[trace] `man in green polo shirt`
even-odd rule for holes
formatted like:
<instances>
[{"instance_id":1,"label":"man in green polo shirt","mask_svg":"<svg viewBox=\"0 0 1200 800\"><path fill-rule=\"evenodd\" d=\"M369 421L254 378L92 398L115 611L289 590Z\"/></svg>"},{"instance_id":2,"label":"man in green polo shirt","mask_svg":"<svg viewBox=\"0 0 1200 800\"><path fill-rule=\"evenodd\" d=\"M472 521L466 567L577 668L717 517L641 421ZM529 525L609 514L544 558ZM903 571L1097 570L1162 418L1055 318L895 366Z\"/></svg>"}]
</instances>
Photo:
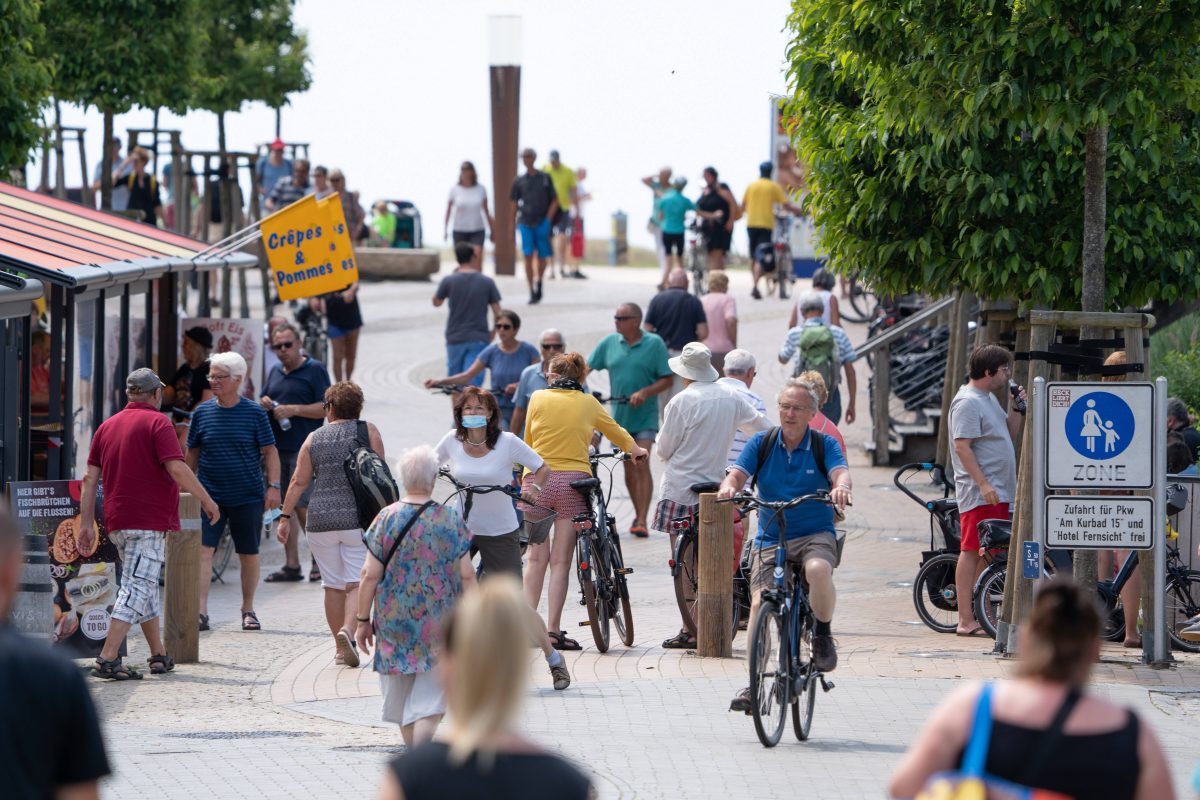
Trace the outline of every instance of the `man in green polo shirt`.
<instances>
[{"instance_id":1,"label":"man in green polo shirt","mask_svg":"<svg viewBox=\"0 0 1200 800\"><path fill-rule=\"evenodd\" d=\"M550 269L550 276L554 278L556 266L560 276L568 277L566 258L572 227L572 213L578 213L577 198L577 178L574 170L562 163L557 150L550 150L550 163L543 166L541 170L550 176L558 201L558 210L551 224L553 258Z\"/></svg>"},{"instance_id":2,"label":"man in green polo shirt","mask_svg":"<svg viewBox=\"0 0 1200 800\"><path fill-rule=\"evenodd\" d=\"M613 410L614 419L633 436L639 446L651 450L659 428L658 395L672 387L673 374L669 367L666 345L658 335L641 329L643 313L637 304L627 303L618 307L614 316L616 332L608 335L598 343L589 360L591 370L608 370L611 396L628 396L628 404L615 404ZM642 538L649 536L646 523L653 492L653 482L648 459L641 463L625 462L625 480L635 511L635 517L629 533Z\"/></svg>"}]
</instances>

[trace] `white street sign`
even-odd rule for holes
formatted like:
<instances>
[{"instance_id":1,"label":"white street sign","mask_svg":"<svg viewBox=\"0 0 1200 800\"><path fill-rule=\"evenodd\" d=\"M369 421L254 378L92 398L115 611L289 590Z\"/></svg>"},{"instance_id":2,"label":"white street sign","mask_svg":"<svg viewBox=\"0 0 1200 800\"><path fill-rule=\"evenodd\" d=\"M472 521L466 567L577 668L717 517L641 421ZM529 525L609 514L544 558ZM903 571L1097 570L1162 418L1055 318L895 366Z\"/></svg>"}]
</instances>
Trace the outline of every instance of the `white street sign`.
<instances>
[{"instance_id":1,"label":"white street sign","mask_svg":"<svg viewBox=\"0 0 1200 800\"><path fill-rule=\"evenodd\" d=\"M1154 442L1153 402L1154 386L1148 383L1123 383L1057 382L1047 384L1046 421L1047 452L1046 487L1050 489L1096 489L1101 488L1148 489L1154 486L1153 462Z\"/></svg>"},{"instance_id":2,"label":"white street sign","mask_svg":"<svg viewBox=\"0 0 1200 800\"><path fill-rule=\"evenodd\" d=\"M1107 496L1054 496L1046 498L1046 544L1048 548L1089 549L1150 549L1153 543L1154 519L1152 497L1119 497Z\"/></svg>"}]
</instances>

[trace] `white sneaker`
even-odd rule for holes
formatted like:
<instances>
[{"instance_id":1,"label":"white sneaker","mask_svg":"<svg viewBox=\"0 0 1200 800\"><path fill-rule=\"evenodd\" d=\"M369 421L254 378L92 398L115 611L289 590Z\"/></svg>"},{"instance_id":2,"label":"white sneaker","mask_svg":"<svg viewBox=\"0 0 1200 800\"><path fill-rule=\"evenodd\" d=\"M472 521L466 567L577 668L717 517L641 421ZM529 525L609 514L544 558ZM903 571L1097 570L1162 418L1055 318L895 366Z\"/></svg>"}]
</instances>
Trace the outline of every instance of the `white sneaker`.
<instances>
[{"instance_id":1,"label":"white sneaker","mask_svg":"<svg viewBox=\"0 0 1200 800\"><path fill-rule=\"evenodd\" d=\"M1200 642L1200 621L1186 627L1179 632L1179 637L1185 641L1192 642Z\"/></svg>"}]
</instances>

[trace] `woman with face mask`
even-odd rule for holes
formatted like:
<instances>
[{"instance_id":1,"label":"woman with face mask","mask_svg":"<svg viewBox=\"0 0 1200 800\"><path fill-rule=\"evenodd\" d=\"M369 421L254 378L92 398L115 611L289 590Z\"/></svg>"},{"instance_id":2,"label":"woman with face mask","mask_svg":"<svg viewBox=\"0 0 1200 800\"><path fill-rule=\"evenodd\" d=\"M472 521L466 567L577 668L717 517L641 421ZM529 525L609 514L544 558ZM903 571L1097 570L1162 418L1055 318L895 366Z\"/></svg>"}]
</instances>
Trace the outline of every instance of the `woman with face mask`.
<instances>
[{"instance_id":1,"label":"woman with face mask","mask_svg":"<svg viewBox=\"0 0 1200 800\"><path fill-rule=\"evenodd\" d=\"M459 395L454 408L455 427L446 433L435 448L439 465L448 466L452 475L461 483L474 486L507 485L513 481L513 464L520 464L533 476L523 491L524 498L535 504L552 470L538 454L515 435L500 430L500 408L491 392L470 385ZM457 495L458 509L472 535L472 549L479 552L485 577L506 573L518 579L522 578L522 555L520 545L520 527L511 497L497 492L472 495L470 512L465 509L466 492ZM554 650L537 614L530 610L530 626L538 629L535 636L547 659L555 689L564 689L570 684L570 676L561 654Z\"/></svg>"}]
</instances>

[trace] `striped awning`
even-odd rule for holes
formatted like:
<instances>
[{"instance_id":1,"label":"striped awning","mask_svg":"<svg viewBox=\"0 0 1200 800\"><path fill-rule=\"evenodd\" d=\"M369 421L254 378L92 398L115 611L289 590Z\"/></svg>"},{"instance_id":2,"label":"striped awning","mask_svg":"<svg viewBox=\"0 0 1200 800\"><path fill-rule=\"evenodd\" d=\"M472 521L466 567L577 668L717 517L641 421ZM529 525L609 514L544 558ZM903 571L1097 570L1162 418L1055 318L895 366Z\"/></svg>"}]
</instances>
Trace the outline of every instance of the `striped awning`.
<instances>
[{"instance_id":1,"label":"striped awning","mask_svg":"<svg viewBox=\"0 0 1200 800\"><path fill-rule=\"evenodd\" d=\"M0 182L0 267L28 273L57 284L78 288L99 284L115 285L155 277L166 272L204 270L225 267L246 268L258 263L252 255L235 253L217 258L197 257L207 246L204 242L138 222L122 216L93 210L77 204Z\"/></svg>"}]
</instances>

